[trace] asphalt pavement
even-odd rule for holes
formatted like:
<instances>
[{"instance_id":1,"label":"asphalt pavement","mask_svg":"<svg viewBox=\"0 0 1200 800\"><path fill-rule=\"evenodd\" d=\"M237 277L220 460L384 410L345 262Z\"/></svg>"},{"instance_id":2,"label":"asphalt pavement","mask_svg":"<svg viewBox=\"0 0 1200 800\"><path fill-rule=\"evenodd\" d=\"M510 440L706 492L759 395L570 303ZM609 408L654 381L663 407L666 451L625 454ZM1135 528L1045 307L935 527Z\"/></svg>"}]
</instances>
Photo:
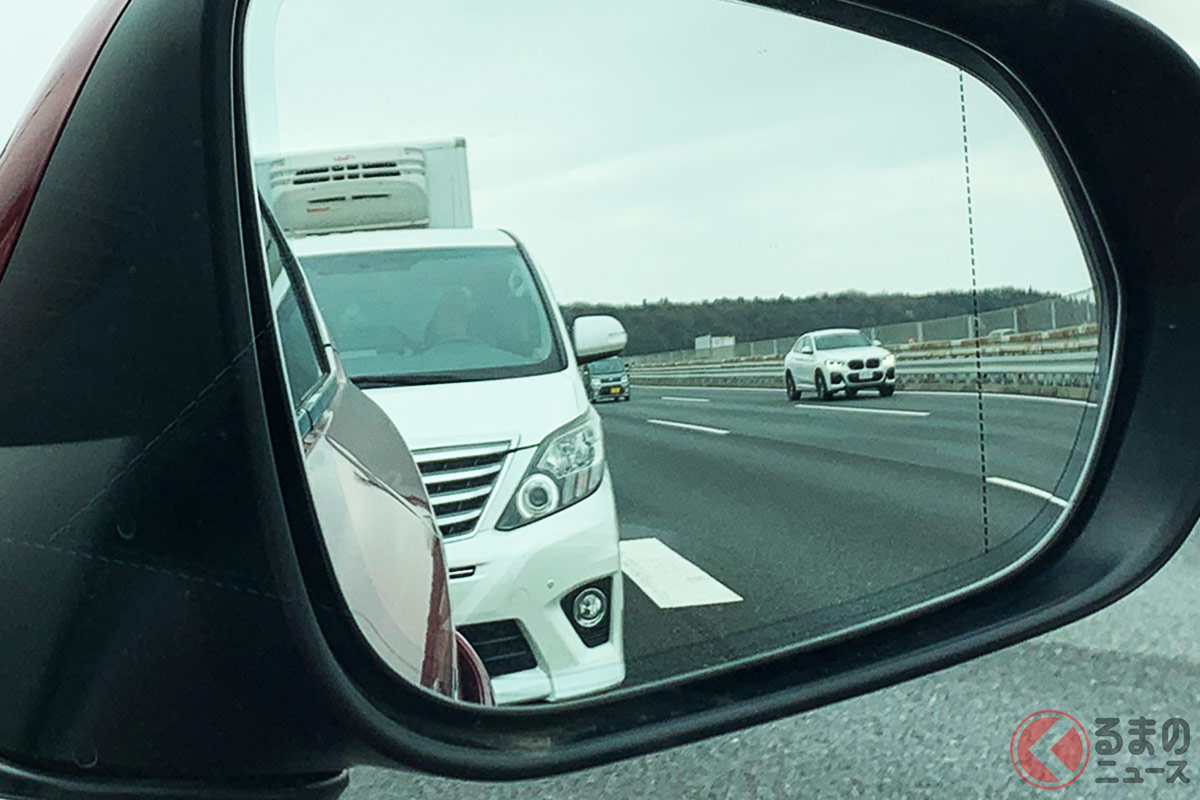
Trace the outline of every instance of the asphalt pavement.
<instances>
[{"instance_id":1,"label":"asphalt pavement","mask_svg":"<svg viewBox=\"0 0 1200 800\"><path fill-rule=\"evenodd\" d=\"M1096 717L1184 718L1200 731L1200 611L1194 597L1200 570L1200 544L1194 535L1158 576L1118 604L1074 625L948 670L795 717L668 751L558 777L495 786L368 768L354 770L348 798L510 798L593 797L606 798L979 797L1042 797L1044 792L1022 783L1009 762L1009 740L1021 718L1045 708L1064 710L1082 720L1091 732ZM651 418L730 430L730 434L707 434L722 440L757 429L759 416L775 417L776 399L765 394L743 397L724 410L674 411L675 418L661 417L661 397L681 394L674 389L655 395L642 390L631 403L603 408L615 481L624 450L642 437L637 422L666 433L671 427L644 422ZM1086 429L1088 407L994 398L984 417L995 422L1011 416L1011 435L997 426L994 443L1012 435L1012 448L995 448L996 462L1017 477L1056 488L1047 456L1064 451L1048 441L1069 410ZM1164 775L1143 774L1143 784L1097 785L1095 777L1132 777L1126 768L1161 766L1162 754L1134 756L1124 752L1114 768L1101 769L1094 754L1080 780L1050 797L1192 797L1200 787L1200 771L1184 768L1191 784L1167 783ZM887 459L907 458L916 465L938 463L934 441L960 441L947 434L911 437L904 446L884 450ZM684 555L710 568L737 593L754 598L754 588L682 540L675 539ZM666 451L661 469L677 474L681 449L654 438L646 452ZM668 616L681 610L641 608L636 589L626 616L632 637L640 612ZM914 409L940 398L897 395L895 408ZM796 441L816 449L828 434L822 423ZM841 455L875 441L874 427L864 427L861 442L834 447ZM631 653L653 656L654 648L630 639ZM712 497L710 484L702 483L692 498ZM700 451L723 453L725 445L709 444ZM622 509L623 523L644 511ZM796 415L836 414L795 408ZM642 500L663 493L649 486ZM715 479L735 480L728 468ZM911 419L940 424L931 416ZM680 427L678 433L704 433Z\"/></svg>"},{"instance_id":2,"label":"asphalt pavement","mask_svg":"<svg viewBox=\"0 0 1200 800\"><path fill-rule=\"evenodd\" d=\"M978 399L970 394L897 394L889 399L864 394L852 400L789 402L782 391L635 387L632 402L600 404L623 541L655 538L741 600L710 603L695 576L680 581L670 564L634 571L634 553L626 553L626 686L666 678L793 644L878 614L940 595L952 569L972 562L989 574L1012 557L999 547L1020 532L1023 541L1038 541L1058 517L1075 484L1094 425L1094 405L1017 397L984 397L984 452L988 475L1003 482L982 484ZM700 586L695 605L659 607L655 596L661 582L670 590ZM987 530L982 509L986 490Z\"/></svg>"}]
</instances>

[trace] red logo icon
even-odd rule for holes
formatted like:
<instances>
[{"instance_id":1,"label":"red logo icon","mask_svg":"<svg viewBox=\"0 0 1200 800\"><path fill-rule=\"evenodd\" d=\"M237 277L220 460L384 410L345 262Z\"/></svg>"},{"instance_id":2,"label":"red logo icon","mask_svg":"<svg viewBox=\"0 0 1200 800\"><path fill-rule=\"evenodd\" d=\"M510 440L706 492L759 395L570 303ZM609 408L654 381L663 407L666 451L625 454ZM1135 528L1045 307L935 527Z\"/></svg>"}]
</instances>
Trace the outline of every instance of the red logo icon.
<instances>
[{"instance_id":1,"label":"red logo icon","mask_svg":"<svg viewBox=\"0 0 1200 800\"><path fill-rule=\"evenodd\" d=\"M1061 711L1043 710L1027 716L1017 727L1010 742L1010 755L1014 768L1024 781L1039 788L1056 789L1067 786L1080 777L1087 765L1090 755L1090 743L1085 729L1075 718Z\"/></svg>"}]
</instances>

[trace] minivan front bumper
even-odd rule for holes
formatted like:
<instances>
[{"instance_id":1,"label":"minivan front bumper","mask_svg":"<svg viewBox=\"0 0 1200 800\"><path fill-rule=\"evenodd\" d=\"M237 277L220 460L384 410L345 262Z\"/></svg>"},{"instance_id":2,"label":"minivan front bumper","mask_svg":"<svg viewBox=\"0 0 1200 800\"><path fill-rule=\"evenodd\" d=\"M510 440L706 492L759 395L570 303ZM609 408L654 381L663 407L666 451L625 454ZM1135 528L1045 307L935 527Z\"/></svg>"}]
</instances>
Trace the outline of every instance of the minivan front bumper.
<instances>
[{"instance_id":1,"label":"minivan front bumper","mask_svg":"<svg viewBox=\"0 0 1200 800\"><path fill-rule=\"evenodd\" d=\"M497 704L560 700L608 689L624 681L623 630L623 592L616 513L611 481L607 473L594 494L571 507L511 531L498 531L487 525L469 537L444 543L450 572L451 607L454 620L487 664ZM597 622L586 628L572 621L571 599L583 588L601 586L607 607L602 623L608 635Z\"/></svg>"}]
</instances>

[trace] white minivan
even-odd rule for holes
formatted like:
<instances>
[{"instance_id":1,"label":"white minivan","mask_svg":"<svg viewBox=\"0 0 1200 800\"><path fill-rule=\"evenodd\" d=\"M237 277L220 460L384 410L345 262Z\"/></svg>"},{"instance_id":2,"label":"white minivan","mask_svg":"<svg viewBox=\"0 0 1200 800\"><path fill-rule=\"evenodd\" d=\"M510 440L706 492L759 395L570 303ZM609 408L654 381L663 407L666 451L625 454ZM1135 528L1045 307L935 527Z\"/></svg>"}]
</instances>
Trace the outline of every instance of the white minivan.
<instances>
[{"instance_id":1,"label":"white minivan","mask_svg":"<svg viewBox=\"0 0 1200 800\"><path fill-rule=\"evenodd\" d=\"M498 703L567 699L613 687L625 678L622 631L623 594L617 520L600 421L579 378L578 365L619 353L626 343L625 331L615 318L599 316L577 318L571 339L547 281L512 234L493 230L449 228L367 231L298 237L292 241L349 378L381 406L414 451L446 547L453 619L487 665Z\"/></svg>"}]
</instances>

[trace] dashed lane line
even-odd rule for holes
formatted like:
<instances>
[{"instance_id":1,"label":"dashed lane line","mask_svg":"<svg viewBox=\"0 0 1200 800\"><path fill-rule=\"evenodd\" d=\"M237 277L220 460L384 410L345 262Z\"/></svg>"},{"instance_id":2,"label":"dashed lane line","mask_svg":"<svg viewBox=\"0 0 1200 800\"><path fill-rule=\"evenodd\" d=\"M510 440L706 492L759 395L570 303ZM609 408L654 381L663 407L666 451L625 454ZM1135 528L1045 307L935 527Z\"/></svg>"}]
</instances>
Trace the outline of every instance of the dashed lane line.
<instances>
[{"instance_id":1,"label":"dashed lane line","mask_svg":"<svg viewBox=\"0 0 1200 800\"><path fill-rule=\"evenodd\" d=\"M658 539L653 537L620 541L622 570L659 608L668 609L742 602L743 598Z\"/></svg>"},{"instance_id":2,"label":"dashed lane line","mask_svg":"<svg viewBox=\"0 0 1200 800\"><path fill-rule=\"evenodd\" d=\"M990 476L986 478L988 483L1026 493L1044 500L1064 508L1069 507L1069 502L1047 491L1016 481L999 477Z\"/></svg>"},{"instance_id":3,"label":"dashed lane line","mask_svg":"<svg viewBox=\"0 0 1200 800\"><path fill-rule=\"evenodd\" d=\"M699 425L656 419L647 419L647 423L663 426L689 430L717 435L727 435L731 432L728 430Z\"/></svg>"}]
</instances>

